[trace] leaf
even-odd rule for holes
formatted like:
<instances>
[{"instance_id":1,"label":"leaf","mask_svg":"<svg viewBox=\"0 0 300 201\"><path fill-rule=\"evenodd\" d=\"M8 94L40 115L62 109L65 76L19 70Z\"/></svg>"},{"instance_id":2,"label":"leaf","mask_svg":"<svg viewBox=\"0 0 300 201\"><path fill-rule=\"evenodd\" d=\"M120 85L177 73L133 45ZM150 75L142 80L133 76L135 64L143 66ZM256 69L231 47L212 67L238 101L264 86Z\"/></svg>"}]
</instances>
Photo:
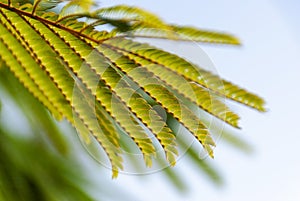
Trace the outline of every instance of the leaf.
<instances>
[{"instance_id":1,"label":"leaf","mask_svg":"<svg viewBox=\"0 0 300 201\"><path fill-rule=\"evenodd\" d=\"M214 43L221 43L226 44L239 45L240 41L235 37L229 34L223 33L207 30L201 30L194 27L180 26L172 25L172 31L177 34L177 39L175 35L175 40L186 40L199 42Z\"/></svg>"},{"instance_id":2,"label":"leaf","mask_svg":"<svg viewBox=\"0 0 300 201\"><path fill-rule=\"evenodd\" d=\"M213 156L212 149L211 151L210 146L214 146L214 143L208 132L206 127L184 104L168 91L160 80L153 76L148 73L142 68L141 68L129 59L123 55L108 48L102 45L98 45L98 50L104 53L111 61L116 67L124 73L136 83L149 95L156 101L160 104L172 115L179 121L192 133L193 133L210 155Z\"/></svg>"},{"instance_id":3,"label":"leaf","mask_svg":"<svg viewBox=\"0 0 300 201\"><path fill-rule=\"evenodd\" d=\"M113 48L116 48L122 51L125 51L140 57L147 60L152 63L158 64L165 67L182 76L188 81L194 82L219 96L224 96L235 101L256 109L260 111L265 111L264 104L265 104L264 100L256 95L245 90L229 82L224 80L213 74L192 64L176 55L172 54L148 45L144 43L140 43L129 40L116 38L105 41L104 43L109 45Z\"/></svg>"},{"instance_id":4,"label":"leaf","mask_svg":"<svg viewBox=\"0 0 300 201\"><path fill-rule=\"evenodd\" d=\"M197 106L213 116L237 128L239 116L229 109L222 99L230 99L261 111L265 111L263 99L175 55L143 43L135 42L125 37L151 37L175 40L192 40L201 42L235 44L239 44L238 40L232 35L182 26L167 24L154 14L139 8L123 5L103 8L90 12L90 8L94 6L93 1L70 1L62 7L60 13L56 13L48 9L58 10L61 1L38 0L33 1L0 1L0 61L4 63L3 68L8 68L26 89L47 108L56 119L61 120L65 118L75 127L84 140L88 143L92 134L102 147L111 163L113 177L117 176L119 170L123 169L122 146L125 142L121 136L126 133L139 149L147 166L151 166L153 159L156 155L157 150L156 143L161 146L170 165L175 164L178 153L176 140L178 133L172 129L166 118L154 108L160 105L165 111L167 117L171 117L186 128L201 144L212 158L214 142L204 117L200 116L192 107ZM113 30L107 30L107 25L113 26Z\"/></svg>"},{"instance_id":5,"label":"leaf","mask_svg":"<svg viewBox=\"0 0 300 201\"><path fill-rule=\"evenodd\" d=\"M202 42L217 43L232 44L236 45L240 44L239 40L235 37L229 34L221 33L213 31L201 30L191 27L180 26L172 25L167 24L155 15L142 9L135 7L123 5L114 6L106 8L102 8L92 13L92 17L111 24L114 22L113 24L117 29L114 31L120 32L120 35L129 36L139 37L158 38L176 40L191 41ZM127 33L121 33L127 31Z\"/></svg>"},{"instance_id":6,"label":"leaf","mask_svg":"<svg viewBox=\"0 0 300 201\"><path fill-rule=\"evenodd\" d=\"M142 66L146 68L150 72L151 72L163 81L167 85L174 89L179 94L183 96L199 106L202 109L216 117L235 127L238 127L238 123L239 117L234 113L223 103L215 96L207 90L199 86L193 82L189 82L182 76L168 69L161 65L151 63L149 60L143 58L133 54L125 51L121 51L121 53L126 55Z\"/></svg>"},{"instance_id":7,"label":"leaf","mask_svg":"<svg viewBox=\"0 0 300 201\"><path fill-rule=\"evenodd\" d=\"M17 26L10 21L20 17L15 14L7 12L5 13L0 13L8 19L7 23L12 27L11 32L15 32L22 41L22 42L25 47L17 47L18 43L15 41L16 46L15 53L19 50L25 50L17 57L21 58L25 55L29 53L37 62L27 67L27 69L32 69L34 65L36 67L30 72L33 77L39 72L37 80L42 79L41 81L47 83L38 85L42 86L53 85L51 89L47 89L51 94L48 96L50 100L58 96L57 99L64 100L66 106L60 106L60 102L54 100L53 103L60 109L62 114L67 117L69 121L76 125L82 135L86 136L89 132L93 133L105 150L110 158L115 172L122 167L120 163L121 159L119 155L120 151L110 144L106 139L105 135L101 134L100 130L96 125L101 122L95 123L92 117L94 113L85 101L82 91L81 86L77 85L71 74L73 72L68 71L62 63L55 59L57 56L56 54L40 35L35 32L22 20L14 20L19 25ZM42 75L47 75L47 78L43 79ZM53 91L58 91L55 96L54 97ZM31 59L25 59L24 64ZM42 66L36 66L38 62ZM47 79L51 80L51 81L46 82ZM26 51L24 48L27 48L28 53ZM19 30L25 30L23 32ZM91 98L87 98L89 101ZM72 118L75 117L75 120Z\"/></svg>"}]
</instances>

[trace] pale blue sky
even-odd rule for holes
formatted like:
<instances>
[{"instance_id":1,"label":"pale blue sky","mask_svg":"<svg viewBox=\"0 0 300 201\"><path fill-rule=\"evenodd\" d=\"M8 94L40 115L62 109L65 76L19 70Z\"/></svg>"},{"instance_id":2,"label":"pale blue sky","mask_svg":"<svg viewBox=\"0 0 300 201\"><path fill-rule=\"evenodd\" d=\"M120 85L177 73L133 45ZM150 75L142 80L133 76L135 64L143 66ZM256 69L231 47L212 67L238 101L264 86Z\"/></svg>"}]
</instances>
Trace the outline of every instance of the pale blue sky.
<instances>
[{"instance_id":1,"label":"pale blue sky","mask_svg":"<svg viewBox=\"0 0 300 201\"><path fill-rule=\"evenodd\" d=\"M120 175L117 180L111 181L106 177L108 181L134 194L143 201L157 200L188 201L196 201L200 200L211 201L254 201L262 201L266 200L279 201L296 201L300 199L300 175L299 171L300 167L300 132L298 126L300 107L300 60L300 30L299 15L300 1L259 0L245 1L232 0L210 1L188 0L182 1L166 0L162 1L120 0L108 1L102 0L102 5L112 5L121 3L139 6L147 9L159 15L168 22L197 26L198 27L229 31L239 37L244 45L240 48L234 48L225 46L217 47L205 45L201 47L210 57L220 75L263 96L266 100L270 111L264 115L251 110L234 106L242 118L241 122L243 130L239 133L253 145L255 153L249 156L240 153L230 148L221 141L217 146L214 160L226 180L225 186L221 189L214 186L201 174L191 167L189 162L183 158L175 167L190 183L190 192L186 195L181 195L167 182L163 178L161 173L144 176L142 180L136 176ZM98 178L103 178L100 174Z\"/></svg>"}]
</instances>

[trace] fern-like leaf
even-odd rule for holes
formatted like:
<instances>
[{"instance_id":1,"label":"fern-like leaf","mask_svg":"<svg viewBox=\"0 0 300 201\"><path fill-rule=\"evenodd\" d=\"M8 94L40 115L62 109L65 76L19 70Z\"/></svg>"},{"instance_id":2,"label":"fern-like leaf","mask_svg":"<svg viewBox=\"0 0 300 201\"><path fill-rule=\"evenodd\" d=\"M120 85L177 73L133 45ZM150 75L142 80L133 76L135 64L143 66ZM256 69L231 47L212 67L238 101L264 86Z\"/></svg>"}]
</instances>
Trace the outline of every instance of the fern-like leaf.
<instances>
[{"instance_id":1,"label":"fern-like leaf","mask_svg":"<svg viewBox=\"0 0 300 201\"><path fill-rule=\"evenodd\" d=\"M124 51L120 51L124 54L128 56L144 67L150 72L151 72L161 79L165 84L169 86L177 92L196 104L201 108L207 112L220 119L235 127L238 127L238 122L239 118L236 114L229 110L229 108L224 104L216 97L211 93L207 90L199 86L193 82L188 82L181 76L167 68L161 65L155 64L148 60L131 53Z\"/></svg>"},{"instance_id":2,"label":"fern-like leaf","mask_svg":"<svg viewBox=\"0 0 300 201\"><path fill-rule=\"evenodd\" d=\"M122 51L126 51L132 54L136 55L153 63L161 65L175 72L184 77L188 80L197 83L203 87L220 96L224 95L228 98L246 105L250 107L254 108L260 111L265 111L264 106L264 100L257 96L229 82L224 80L217 76L193 64L178 56L164 51L148 45L149 44L135 42L130 40L116 38L108 40L103 43L113 46L112 47L120 49Z\"/></svg>"},{"instance_id":3,"label":"fern-like leaf","mask_svg":"<svg viewBox=\"0 0 300 201\"><path fill-rule=\"evenodd\" d=\"M213 141L209 135L208 131L205 125L184 105L184 103L177 99L168 89L163 86L164 84L158 79L150 74L145 70L128 58L121 54L104 46L99 45L98 50L104 53L116 67L132 79L136 83L156 101L163 106L166 110L183 124L190 131L191 131L209 153L212 157L213 155L212 151L209 147L214 145Z\"/></svg>"},{"instance_id":4,"label":"fern-like leaf","mask_svg":"<svg viewBox=\"0 0 300 201\"><path fill-rule=\"evenodd\" d=\"M176 132L154 107L160 105L165 109L168 117L176 119L181 124L200 142L205 150L212 156L215 144L205 122L198 114L191 109L191 105L196 105L208 113L233 126L238 127L238 115L231 111L220 98L227 98L264 112L264 101L257 96L175 55L143 43L135 42L125 37L151 37L175 40L190 40L213 43L240 44L233 35L201 30L195 28L167 24L155 15L142 9L123 5L99 9L89 13L89 8L93 5L92 1L71 1L62 8L60 13L52 12L48 9L58 7L61 1L54 0L20 1L4 1L0 0L0 61L4 63L19 81L59 120L66 118L78 131L88 144L91 135L95 137L107 155L112 167L113 177L117 176L119 170L123 168L121 131L127 133L143 155L147 166L151 166L152 160L156 155L156 149L153 140L157 140L164 150L166 158L170 165L174 165L178 154L176 140ZM115 28L110 31L98 31L102 26L109 24ZM150 139L149 130L156 138Z\"/></svg>"}]
</instances>

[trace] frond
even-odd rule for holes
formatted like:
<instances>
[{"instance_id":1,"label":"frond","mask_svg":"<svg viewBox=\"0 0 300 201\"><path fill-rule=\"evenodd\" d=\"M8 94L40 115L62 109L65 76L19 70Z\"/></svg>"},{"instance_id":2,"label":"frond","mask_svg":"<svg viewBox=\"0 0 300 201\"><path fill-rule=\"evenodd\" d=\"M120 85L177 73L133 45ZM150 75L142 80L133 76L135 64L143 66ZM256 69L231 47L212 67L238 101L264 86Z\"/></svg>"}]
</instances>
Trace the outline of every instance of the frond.
<instances>
[{"instance_id":1,"label":"frond","mask_svg":"<svg viewBox=\"0 0 300 201\"><path fill-rule=\"evenodd\" d=\"M116 22L112 24L117 28L114 31L120 32L119 35L139 37L157 38L188 41L206 42L213 43L235 44L236 45L240 44L239 40L235 37L229 34L212 31L204 30L200 30L196 28L172 25L168 24L164 22L159 18L155 15L140 8L123 5L114 6L106 8L102 8L93 13L94 18L97 18L103 22L109 23L113 21ZM125 34L124 31L129 31Z\"/></svg>"},{"instance_id":2,"label":"frond","mask_svg":"<svg viewBox=\"0 0 300 201\"><path fill-rule=\"evenodd\" d=\"M29 1L0 1L0 60L28 90L37 99L59 120L66 118L77 130L82 137L88 143L91 135L97 139L111 163L114 178L123 167L121 131L127 134L140 150L148 167L152 165L152 160L156 155L155 141L159 142L165 153L166 158L170 165L174 165L178 154L176 132L168 122L159 112L155 110L155 106L159 105L167 112L167 116L175 119L189 131L201 144L212 158L215 144L204 120L190 107L195 105L215 117L233 126L238 128L239 116L227 107L222 98L230 99L261 111L265 111L263 99L175 55L143 43L135 42L125 37L151 37L175 40L190 40L213 43L239 44L238 40L232 35L201 30L195 28L170 25L164 22L155 15L142 9L123 5L99 9L90 13L91 1L72 1L62 8L61 14L51 12L47 9L58 6L61 1L37 0L33 4ZM111 31L99 31L103 26L108 24L114 27Z\"/></svg>"},{"instance_id":3,"label":"frond","mask_svg":"<svg viewBox=\"0 0 300 201\"><path fill-rule=\"evenodd\" d=\"M193 82L189 82L183 77L167 68L161 65L155 64L148 60L131 53L124 51L119 51L121 52L129 57L155 75L160 79L167 85L176 91L177 93L182 95L189 100L196 104L205 111L235 127L238 127L238 123L239 117L234 113L223 103L215 96L207 90L199 86Z\"/></svg>"},{"instance_id":4,"label":"frond","mask_svg":"<svg viewBox=\"0 0 300 201\"><path fill-rule=\"evenodd\" d=\"M123 55L103 45L100 45L97 47L99 51L104 53L107 57L115 66L117 68L125 74L131 79L139 86L151 97L160 104L172 115L186 127L190 132L194 134L211 156L213 155L212 151L210 148L211 145L214 146L213 140L211 138L205 125L185 106L183 102L179 100L164 86L163 82L150 74L146 70L142 68L131 60Z\"/></svg>"},{"instance_id":5,"label":"frond","mask_svg":"<svg viewBox=\"0 0 300 201\"><path fill-rule=\"evenodd\" d=\"M12 50L15 54L19 53L16 58L20 59L24 58L24 61L21 62L28 72L27 73L36 81L38 86L46 88L43 91L46 100L48 99L56 107L58 111L72 123L76 125L82 135L86 136L89 132L93 133L107 153L112 163L114 172L116 168L121 168L120 163L122 160L119 155L120 150L111 145L111 143L107 140L105 135L101 134L101 129L96 125L101 125L101 117L97 117L99 121L94 121L93 117L94 113L90 102L86 102L85 100L92 100L91 96L86 96L86 90L80 85L80 81L74 79L74 73L68 68L66 68L65 63L55 58L59 57L49 44L33 29L21 17L14 13L1 10L1 20L4 27L6 25L5 29L1 29L3 37L9 37L8 38L12 41L9 46L11 48L16 48ZM10 41L5 38L2 41ZM17 42L16 38L22 41ZM30 92L33 88L28 88ZM43 102L45 105L50 103Z\"/></svg>"},{"instance_id":6,"label":"frond","mask_svg":"<svg viewBox=\"0 0 300 201\"><path fill-rule=\"evenodd\" d=\"M194 27L181 26L171 25L172 29L178 36L178 38L174 38L178 40L184 39L187 40L200 42L215 43L227 44L238 45L240 44L240 41L235 37L230 34L217 32L208 30L201 30Z\"/></svg>"},{"instance_id":7,"label":"frond","mask_svg":"<svg viewBox=\"0 0 300 201\"><path fill-rule=\"evenodd\" d=\"M109 45L122 51L125 51L142 58L147 60L152 63L158 64L165 67L182 76L189 81L194 82L216 94L233 100L248 106L256 109L260 111L265 111L264 106L264 100L256 95L249 92L229 82L224 80L217 76L181 58L176 55L163 51L144 43L133 42L132 40L115 38L105 41L104 43Z\"/></svg>"}]
</instances>

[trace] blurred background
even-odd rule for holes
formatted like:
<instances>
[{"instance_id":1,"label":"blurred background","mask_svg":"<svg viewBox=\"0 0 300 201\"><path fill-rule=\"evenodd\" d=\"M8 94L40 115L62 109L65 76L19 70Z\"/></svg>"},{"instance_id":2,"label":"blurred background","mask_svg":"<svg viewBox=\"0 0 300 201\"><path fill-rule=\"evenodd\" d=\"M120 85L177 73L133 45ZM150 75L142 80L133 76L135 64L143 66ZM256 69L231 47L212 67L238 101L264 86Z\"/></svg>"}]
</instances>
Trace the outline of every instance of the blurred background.
<instances>
[{"instance_id":1,"label":"blurred background","mask_svg":"<svg viewBox=\"0 0 300 201\"><path fill-rule=\"evenodd\" d=\"M112 182L136 195L141 200L146 201L155 200L194 201L198 200L217 201L257 200L290 201L300 200L300 170L300 132L299 126L300 98L300 59L300 26L299 19L300 1L263 0L243 1L234 0L218 1L198 1L194 0L176 1L167 0L161 1L116 0L112 1L101 1L100 5L128 4L142 7L156 13L168 22L224 31L235 34L242 42L242 47L219 46L200 44L201 49L208 54L219 74L223 77L260 95L265 98L269 111L264 114L234 105L235 110L242 116L241 124L243 129L237 133L252 145L253 150L252 154L244 154L226 145L222 140L218 142L215 152L215 158L211 163L216 164L225 181L223 186L219 187L213 184L190 163L188 159L183 157L177 164L174 169L180 173L189 187L188 193L180 194L164 177L162 173L158 173L144 176L121 175L118 179Z\"/></svg>"},{"instance_id":2,"label":"blurred background","mask_svg":"<svg viewBox=\"0 0 300 201\"><path fill-rule=\"evenodd\" d=\"M263 114L238 105L230 103L233 109L242 117L241 122L242 130L233 132L251 145L251 151L244 149L240 150L230 146L222 139L218 141L215 151L215 159L205 158L206 162L213 165L222 179L216 177L214 181L201 171L189 157L181 157L176 166L172 170L177 173L182 183L171 182L163 171L144 175L122 174L116 179L112 180L110 170L104 168L83 150L78 137L74 133L63 121L60 127L71 141L70 145L64 145L63 138L53 135L53 141L58 142L55 146L60 148L59 153L38 152L42 164L25 163L37 160L34 154L50 145L45 140L47 133L59 133L52 119L44 111L40 111L40 105L33 104L34 112L30 116L24 105L33 101L26 95L18 93L18 88L11 91L5 88L5 84L0 85L1 95L13 94L21 110L12 111L15 105L3 96L1 100L2 104L0 134L3 133L0 143L0 175L2 179L5 175L6 167L22 167L22 172L18 173L30 188L36 189L36 197L32 198L28 195L24 200L40 200L41 192L47 192L50 200L121 200L148 201L152 200L195 201L201 200L212 201L264 200L281 201L295 201L300 200L300 175L299 171L300 167L300 132L298 126L300 94L300 63L299 59L300 47L300 26L299 19L300 2L296 1L263 0L241 1L236 0L216 1L198 1L194 0L176 1L167 0L159 1L117 0L111 1L100 0L99 6L108 6L122 4L127 4L141 7L158 15L167 22L232 33L242 40L242 47L235 47L222 45L162 43L155 41L158 45L170 47L191 56L192 60L197 61L204 51L213 63L214 70L222 77L260 95L266 100L268 112ZM5 135L2 128L22 135L17 140ZM26 135L34 135L36 145L31 142L21 143L20 140L28 139ZM63 186L63 189L49 189L49 182L58 186ZM20 183L20 180L6 183L0 180L0 188L11 183ZM64 197L61 192L75 195L73 199ZM44 114L45 118L39 122L32 121ZM23 154L30 154L32 158L22 158ZM12 161L8 153L16 153ZM15 200L3 198L0 190L0 200ZM36 183L40 184L40 189L32 185ZM7 84L10 79L6 79L1 80ZM45 171L45 167L49 167L50 173ZM22 112L28 115L24 117ZM66 175L61 173L70 172ZM45 134L39 131L44 130ZM17 124L22 126L13 126Z\"/></svg>"}]
</instances>

